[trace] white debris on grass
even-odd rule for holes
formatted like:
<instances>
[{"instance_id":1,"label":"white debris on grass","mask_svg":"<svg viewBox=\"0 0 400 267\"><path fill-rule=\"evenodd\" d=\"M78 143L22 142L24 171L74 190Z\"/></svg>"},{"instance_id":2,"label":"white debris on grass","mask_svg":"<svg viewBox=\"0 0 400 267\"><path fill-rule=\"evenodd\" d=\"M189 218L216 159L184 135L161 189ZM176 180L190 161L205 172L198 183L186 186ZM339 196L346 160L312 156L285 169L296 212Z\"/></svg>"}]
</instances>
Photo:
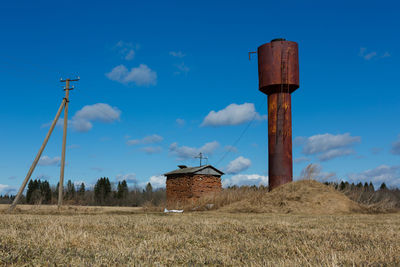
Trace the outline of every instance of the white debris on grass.
<instances>
[{"instance_id":1,"label":"white debris on grass","mask_svg":"<svg viewBox=\"0 0 400 267\"><path fill-rule=\"evenodd\" d=\"M182 210L169 210L165 208L164 211L164 213L181 213L184 211Z\"/></svg>"}]
</instances>

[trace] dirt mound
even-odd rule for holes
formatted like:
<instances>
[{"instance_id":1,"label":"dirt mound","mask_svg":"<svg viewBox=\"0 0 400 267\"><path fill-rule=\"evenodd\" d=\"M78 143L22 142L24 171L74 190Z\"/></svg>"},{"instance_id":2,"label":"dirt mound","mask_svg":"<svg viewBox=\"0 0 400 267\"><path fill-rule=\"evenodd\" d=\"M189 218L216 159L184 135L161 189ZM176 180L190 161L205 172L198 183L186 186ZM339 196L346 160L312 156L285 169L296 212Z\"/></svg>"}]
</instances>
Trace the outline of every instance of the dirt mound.
<instances>
[{"instance_id":1,"label":"dirt mound","mask_svg":"<svg viewBox=\"0 0 400 267\"><path fill-rule=\"evenodd\" d=\"M363 212L365 208L356 203L340 192L331 187L312 180L303 180L286 184L277 188L270 192L257 192L254 194L247 194L245 198L219 208L220 211L235 212L275 213L317 214L343 214L357 212Z\"/></svg>"}]
</instances>

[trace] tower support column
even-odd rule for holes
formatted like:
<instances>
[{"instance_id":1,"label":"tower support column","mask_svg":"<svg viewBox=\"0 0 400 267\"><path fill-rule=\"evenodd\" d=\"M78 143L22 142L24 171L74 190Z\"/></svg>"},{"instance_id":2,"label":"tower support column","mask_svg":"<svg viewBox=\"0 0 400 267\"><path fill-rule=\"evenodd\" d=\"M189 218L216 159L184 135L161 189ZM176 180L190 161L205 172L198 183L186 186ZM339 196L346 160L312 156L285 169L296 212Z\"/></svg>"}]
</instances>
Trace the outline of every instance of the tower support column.
<instances>
[{"instance_id":1,"label":"tower support column","mask_svg":"<svg viewBox=\"0 0 400 267\"><path fill-rule=\"evenodd\" d=\"M274 93L269 95L268 96L268 149L269 155L268 159L269 167L269 187L274 188L292 181L293 174L292 169L292 138L291 115L291 95L288 93Z\"/></svg>"}]
</instances>

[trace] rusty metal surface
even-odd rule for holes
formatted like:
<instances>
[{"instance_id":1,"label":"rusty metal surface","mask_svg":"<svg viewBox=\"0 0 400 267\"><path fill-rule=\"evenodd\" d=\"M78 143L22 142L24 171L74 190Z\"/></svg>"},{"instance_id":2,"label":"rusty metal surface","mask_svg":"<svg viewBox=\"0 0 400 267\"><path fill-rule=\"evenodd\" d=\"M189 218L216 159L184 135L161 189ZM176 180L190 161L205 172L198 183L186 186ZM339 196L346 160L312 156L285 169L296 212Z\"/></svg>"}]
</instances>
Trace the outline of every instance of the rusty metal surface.
<instances>
[{"instance_id":1,"label":"rusty metal surface","mask_svg":"<svg viewBox=\"0 0 400 267\"><path fill-rule=\"evenodd\" d=\"M268 159L269 163L269 186L270 190L278 186L292 181L293 174L292 171L292 134L291 111L291 97L289 93L273 93L268 96L268 147L269 155Z\"/></svg>"},{"instance_id":2,"label":"rusty metal surface","mask_svg":"<svg viewBox=\"0 0 400 267\"><path fill-rule=\"evenodd\" d=\"M266 94L283 91L291 93L299 87L299 75L298 52L298 46L296 42L288 41L273 41L260 46L257 51L258 57L259 86L259 90Z\"/></svg>"},{"instance_id":3,"label":"rusty metal surface","mask_svg":"<svg viewBox=\"0 0 400 267\"><path fill-rule=\"evenodd\" d=\"M296 42L287 41L283 39L277 39L258 47L259 90L268 95L268 130L269 172L269 188L271 190L281 185L292 181L293 177L292 150L292 133L291 110L291 93L295 91L299 86L298 46Z\"/></svg>"}]
</instances>

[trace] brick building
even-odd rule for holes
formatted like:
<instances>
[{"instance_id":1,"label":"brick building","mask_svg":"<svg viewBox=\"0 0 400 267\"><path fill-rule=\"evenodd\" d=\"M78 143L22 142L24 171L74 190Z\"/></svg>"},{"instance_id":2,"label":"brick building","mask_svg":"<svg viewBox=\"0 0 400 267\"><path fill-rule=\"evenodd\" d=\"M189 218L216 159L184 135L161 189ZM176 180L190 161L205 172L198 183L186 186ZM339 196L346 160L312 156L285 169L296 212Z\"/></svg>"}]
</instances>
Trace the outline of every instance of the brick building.
<instances>
[{"instance_id":1,"label":"brick building","mask_svg":"<svg viewBox=\"0 0 400 267\"><path fill-rule=\"evenodd\" d=\"M178 165L179 169L163 174L167 177L166 182L166 190L167 204L170 206L176 203L182 203L195 201L202 196L207 195L205 194L220 192L222 188L221 181L221 177L224 173L210 165L206 165L197 167L188 167L184 165Z\"/></svg>"}]
</instances>

